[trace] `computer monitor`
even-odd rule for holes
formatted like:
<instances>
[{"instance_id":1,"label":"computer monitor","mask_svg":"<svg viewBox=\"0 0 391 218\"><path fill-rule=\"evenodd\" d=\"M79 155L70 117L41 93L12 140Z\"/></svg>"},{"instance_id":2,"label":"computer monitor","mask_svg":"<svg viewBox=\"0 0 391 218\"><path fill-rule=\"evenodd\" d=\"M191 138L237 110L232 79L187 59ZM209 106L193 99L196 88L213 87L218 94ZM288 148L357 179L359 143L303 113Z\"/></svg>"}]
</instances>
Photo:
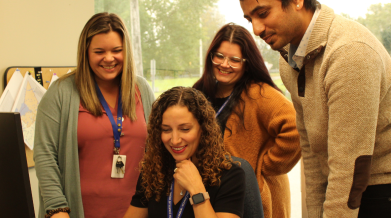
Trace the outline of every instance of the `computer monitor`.
<instances>
[{"instance_id":1,"label":"computer monitor","mask_svg":"<svg viewBox=\"0 0 391 218\"><path fill-rule=\"evenodd\" d=\"M0 217L31 218L35 218L31 189L27 163L21 121L20 113L0 113Z\"/></svg>"}]
</instances>

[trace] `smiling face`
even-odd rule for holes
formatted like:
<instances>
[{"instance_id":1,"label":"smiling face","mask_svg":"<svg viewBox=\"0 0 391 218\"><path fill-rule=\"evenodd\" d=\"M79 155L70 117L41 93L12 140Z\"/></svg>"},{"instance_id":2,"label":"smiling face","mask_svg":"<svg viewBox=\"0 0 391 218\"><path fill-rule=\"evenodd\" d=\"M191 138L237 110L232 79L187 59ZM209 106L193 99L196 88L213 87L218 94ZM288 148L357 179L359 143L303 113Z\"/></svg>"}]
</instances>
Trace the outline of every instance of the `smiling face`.
<instances>
[{"instance_id":1,"label":"smiling face","mask_svg":"<svg viewBox=\"0 0 391 218\"><path fill-rule=\"evenodd\" d=\"M121 36L117 32L111 31L107 33L101 33L94 36L92 38L88 51L89 64L91 68L95 75L95 79L98 84L108 82L113 82L118 76L122 72L123 64L123 45Z\"/></svg>"},{"instance_id":2,"label":"smiling face","mask_svg":"<svg viewBox=\"0 0 391 218\"><path fill-rule=\"evenodd\" d=\"M297 11L301 9L302 5L298 4L298 6L292 2L287 7L283 9L280 0L241 0L240 2L245 18L252 23L254 34L261 37L266 43L270 45L272 49L277 50L282 48L288 44L291 43L298 46L305 32L306 26L303 30L303 24Z\"/></svg>"},{"instance_id":3,"label":"smiling face","mask_svg":"<svg viewBox=\"0 0 391 218\"><path fill-rule=\"evenodd\" d=\"M188 159L191 157L195 158L195 156L199 143L201 135L201 128L197 120L194 116L188 109L186 106L175 105L167 108L162 117L161 135L161 139L164 144L166 148L177 162Z\"/></svg>"},{"instance_id":4,"label":"smiling face","mask_svg":"<svg viewBox=\"0 0 391 218\"><path fill-rule=\"evenodd\" d=\"M228 63L228 58L226 58L224 62L222 64L218 65L213 64L213 69L214 75L216 79L219 83L219 88L223 87L232 91L235 85L240 79L243 76L245 67L245 61L240 67L236 68L232 68ZM220 46L216 51L222 54L226 57L234 57L243 58L242 55L241 49L239 45L231 43L227 41L223 41Z\"/></svg>"}]
</instances>

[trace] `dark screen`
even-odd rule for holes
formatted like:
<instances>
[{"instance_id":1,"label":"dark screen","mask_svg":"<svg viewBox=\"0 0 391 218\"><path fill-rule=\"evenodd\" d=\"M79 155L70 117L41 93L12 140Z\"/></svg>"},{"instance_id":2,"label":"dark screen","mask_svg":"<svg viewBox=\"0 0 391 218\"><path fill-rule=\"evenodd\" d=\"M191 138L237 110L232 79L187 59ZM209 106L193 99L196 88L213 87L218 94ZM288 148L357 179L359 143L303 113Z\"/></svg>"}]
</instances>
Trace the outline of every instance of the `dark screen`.
<instances>
[{"instance_id":1,"label":"dark screen","mask_svg":"<svg viewBox=\"0 0 391 218\"><path fill-rule=\"evenodd\" d=\"M1 217L30 218L35 218L31 190L24 144L21 121L19 113L0 113L0 211Z\"/></svg>"}]
</instances>

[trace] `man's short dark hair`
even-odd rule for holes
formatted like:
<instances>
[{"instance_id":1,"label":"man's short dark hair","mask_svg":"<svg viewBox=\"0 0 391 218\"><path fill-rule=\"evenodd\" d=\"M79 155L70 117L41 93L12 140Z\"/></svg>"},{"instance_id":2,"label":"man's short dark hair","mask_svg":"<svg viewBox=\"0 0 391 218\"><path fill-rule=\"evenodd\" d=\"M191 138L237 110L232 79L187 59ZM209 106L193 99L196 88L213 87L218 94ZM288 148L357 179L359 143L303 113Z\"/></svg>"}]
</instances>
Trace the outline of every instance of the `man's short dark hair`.
<instances>
[{"instance_id":1,"label":"man's short dark hair","mask_svg":"<svg viewBox=\"0 0 391 218\"><path fill-rule=\"evenodd\" d=\"M316 10L317 2L318 4L317 0L304 0L304 8L306 8L306 9L314 12ZM282 3L282 7L283 9L287 8L290 3L294 1L292 0L280 0Z\"/></svg>"}]
</instances>

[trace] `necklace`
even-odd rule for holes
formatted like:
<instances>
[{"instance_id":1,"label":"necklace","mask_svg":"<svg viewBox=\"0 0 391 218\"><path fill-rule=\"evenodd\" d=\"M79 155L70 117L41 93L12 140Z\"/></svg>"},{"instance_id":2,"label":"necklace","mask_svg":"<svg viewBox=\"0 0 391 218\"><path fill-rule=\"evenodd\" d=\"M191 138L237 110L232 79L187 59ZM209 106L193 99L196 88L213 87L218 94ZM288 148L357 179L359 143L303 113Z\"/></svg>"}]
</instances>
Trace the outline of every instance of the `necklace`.
<instances>
[{"instance_id":1,"label":"necklace","mask_svg":"<svg viewBox=\"0 0 391 218\"><path fill-rule=\"evenodd\" d=\"M171 185L170 193L168 197L167 195L167 216L168 218L172 218L174 217L173 210L173 200L174 184L174 180ZM183 197L181 202L180 205L177 216L174 216L178 218L182 217L184 209L190 196L189 192L186 192L184 197Z\"/></svg>"},{"instance_id":2,"label":"necklace","mask_svg":"<svg viewBox=\"0 0 391 218\"><path fill-rule=\"evenodd\" d=\"M181 187L178 183L178 187L181 191L180 192L180 196L181 196L185 195L183 193L183 189L184 191L183 187Z\"/></svg>"}]
</instances>

